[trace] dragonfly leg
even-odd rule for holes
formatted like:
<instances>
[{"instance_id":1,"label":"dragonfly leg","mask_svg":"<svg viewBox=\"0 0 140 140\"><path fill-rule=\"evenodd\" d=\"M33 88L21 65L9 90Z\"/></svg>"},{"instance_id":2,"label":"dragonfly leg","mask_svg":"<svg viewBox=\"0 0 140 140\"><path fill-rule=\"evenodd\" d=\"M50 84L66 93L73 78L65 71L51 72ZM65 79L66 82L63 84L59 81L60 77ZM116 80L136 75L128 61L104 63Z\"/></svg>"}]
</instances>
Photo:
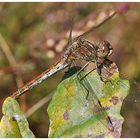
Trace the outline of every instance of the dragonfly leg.
<instances>
[{"instance_id":1,"label":"dragonfly leg","mask_svg":"<svg viewBox=\"0 0 140 140\"><path fill-rule=\"evenodd\" d=\"M85 77L86 79L86 75L87 77L91 72L95 70L97 68L95 68L93 69L83 76L80 80L81 82Z\"/></svg>"},{"instance_id":2,"label":"dragonfly leg","mask_svg":"<svg viewBox=\"0 0 140 140\"><path fill-rule=\"evenodd\" d=\"M78 77L82 71L88 66L90 62L87 62L80 70L77 74Z\"/></svg>"},{"instance_id":3,"label":"dragonfly leg","mask_svg":"<svg viewBox=\"0 0 140 140\"><path fill-rule=\"evenodd\" d=\"M86 98L86 100L88 100L89 94L90 93L88 89L80 79L79 82L82 86L83 86L87 93Z\"/></svg>"},{"instance_id":4,"label":"dragonfly leg","mask_svg":"<svg viewBox=\"0 0 140 140\"><path fill-rule=\"evenodd\" d=\"M103 64L97 64L95 61L96 65L96 68L93 69L83 76L80 80L81 81L93 71L96 69L98 74L99 74L101 81L106 83L109 82L113 85L112 81L103 76L102 77L101 70L103 68ZM86 65L82 67L78 73L77 76L85 69L90 62L89 62L85 64ZM105 79L107 80L104 80Z\"/></svg>"},{"instance_id":5,"label":"dragonfly leg","mask_svg":"<svg viewBox=\"0 0 140 140\"><path fill-rule=\"evenodd\" d=\"M86 98L87 100L89 96L89 91L83 83L82 81L93 71L97 68L95 68L93 69L86 74L81 78L79 80L80 84L82 84L82 86L86 89L87 93Z\"/></svg>"},{"instance_id":6,"label":"dragonfly leg","mask_svg":"<svg viewBox=\"0 0 140 140\"><path fill-rule=\"evenodd\" d=\"M81 81L80 77L81 79L81 72L88 66L89 62L87 63L81 68L77 74L77 77L79 81Z\"/></svg>"},{"instance_id":7,"label":"dragonfly leg","mask_svg":"<svg viewBox=\"0 0 140 140\"><path fill-rule=\"evenodd\" d=\"M85 85L83 84L81 78L82 80L81 76L81 72L87 67L90 62L89 62L85 64L80 70L77 74L77 79L78 79L80 84L84 87L87 92L86 99L88 99L89 93L89 91Z\"/></svg>"},{"instance_id":8,"label":"dragonfly leg","mask_svg":"<svg viewBox=\"0 0 140 140\"><path fill-rule=\"evenodd\" d=\"M82 77L81 73L86 67L89 63L87 64L79 71L77 75L79 82L83 87L86 91L87 92L86 99L88 99L90 92L86 85L86 83L85 85L83 81L85 81L87 75L88 75L93 71L97 68L95 68L93 69L83 76ZM104 111L104 109L100 101L99 99L98 101L98 99L95 95L94 93L94 95L97 99L98 105L99 103L99 110L102 110L103 111L105 116L107 117L105 118L109 121L106 121L110 124L109 128L107 125L106 127L111 131L115 130L114 129L114 127L111 119L110 116L109 117L106 111Z\"/></svg>"},{"instance_id":9,"label":"dragonfly leg","mask_svg":"<svg viewBox=\"0 0 140 140\"><path fill-rule=\"evenodd\" d=\"M95 70L95 68L93 69L83 76L80 80L81 84L83 79L84 81L84 78L87 78L85 77L91 73L91 72ZM88 99L89 95L89 90L87 96L86 94L86 99ZM83 85L84 85L84 84L83 83ZM87 90L88 90L88 89L87 88Z\"/></svg>"},{"instance_id":10,"label":"dragonfly leg","mask_svg":"<svg viewBox=\"0 0 140 140\"><path fill-rule=\"evenodd\" d=\"M97 102L98 102L100 108L98 109L101 110L105 113L104 114L106 117L108 121L108 122L110 125L109 127L105 126L111 131L114 131L114 127L111 119L109 115L108 117L108 114L105 112L103 107L100 101L99 99L98 101L98 99L95 95L95 94L93 95L97 98ZM88 101L89 94L90 94L89 90L85 85L83 82L88 74L89 74L97 68L95 68L90 71L79 80L80 84L84 87L87 92L86 98Z\"/></svg>"},{"instance_id":11,"label":"dragonfly leg","mask_svg":"<svg viewBox=\"0 0 140 140\"><path fill-rule=\"evenodd\" d=\"M107 68L108 67L114 62L108 59L105 59L107 60L103 62L105 63L99 64L97 66L98 72L102 81L106 83L109 82L112 84L110 85L114 85L114 84L113 80L111 80L105 77L101 74L101 70L103 67L104 66ZM109 74L113 74L107 69L104 70ZM104 79L106 80L103 80Z\"/></svg>"},{"instance_id":12,"label":"dragonfly leg","mask_svg":"<svg viewBox=\"0 0 140 140\"><path fill-rule=\"evenodd\" d=\"M113 124L110 117L111 116L107 116L109 115L105 112L104 112L107 117L108 120L111 126L110 130L113 131L114 129ZM101 104L100 100L98 100L98 104L99 104L101 108L103 108Z\"/></svg>"},{"instance_id":13,"label":"dragonfly leg","mask_svg":"<svg viewBox=\"0 0 140 140\"><path fill-rule=\"evenodd\" d=\"M108 82L112 83L110 84L113 85L112 81L104 76L102 74L101 69L103 68L103 64L96 64L96 68L102 82L107 83ZM105 79L105 80L104 81L104 79Z\"/></svg>"}]
</instances>

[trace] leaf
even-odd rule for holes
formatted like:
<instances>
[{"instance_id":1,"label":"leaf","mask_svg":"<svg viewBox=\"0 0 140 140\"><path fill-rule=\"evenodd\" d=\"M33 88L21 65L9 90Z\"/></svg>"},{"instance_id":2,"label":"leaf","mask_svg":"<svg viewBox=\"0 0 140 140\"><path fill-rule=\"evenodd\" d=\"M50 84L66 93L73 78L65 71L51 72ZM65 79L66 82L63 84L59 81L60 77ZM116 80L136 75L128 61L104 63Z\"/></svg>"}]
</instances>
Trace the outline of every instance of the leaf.
<instances>
[{"instance_id":1,"label":"leaf","mask_svg":"<svg viewBox=\"0 0 140 140\"><path fill-rule=\"evenodd\" d=\"M70 138L79 137L83 138L88 137L120 137L122 128L123 118L120 114L120 112L123 101L128 94L129 90L129 81L120 79L119 74L115 68L111 76L107 74L109 82L103 82L98 74L96 70L89 74L86 78L90 85L96 96L100 101L102 108L97 107L98 102L90 91L88 99L86 99L87 95L85 88L80 84L76 74L67 79L63 81L59 84L55 93L48 107L48 112L50 121L49 134L48 134L50 138L59 137L65 137ZM109 117L113 126L113 130L109 129L111 125L108 123ZM85 75L85 71L81 74ZM104 72L104 76L106 76L105 74Z\"/></svg>"},{"instance_id":2,"label":"leaf","mask_svg":"<svg viewBox=\"0 0 140 140\"><path fill-rule=\"evenodd\" d=\"M10 97L8 97L4 102L2 108L3 116L0 123L0 137L3 138L33 138L35 137L31 130L29 129L29 125L24 115L21 111L19 105L16 100Z\"/></svg>"}]
</instances>

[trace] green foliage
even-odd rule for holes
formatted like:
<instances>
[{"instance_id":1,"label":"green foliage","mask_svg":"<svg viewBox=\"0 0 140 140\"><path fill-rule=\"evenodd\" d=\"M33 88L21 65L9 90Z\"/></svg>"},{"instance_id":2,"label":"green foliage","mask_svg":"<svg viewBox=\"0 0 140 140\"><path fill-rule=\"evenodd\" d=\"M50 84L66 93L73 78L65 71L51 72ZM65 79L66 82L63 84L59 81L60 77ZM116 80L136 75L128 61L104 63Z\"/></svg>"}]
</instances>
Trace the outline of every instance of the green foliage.
<instances>
[{"instance_id":1,"label":"green foliage","mask_svg":"<svg viewBox=\"0 0 140 140\"><path fill-rule=\"evenodd\" d=\"M87 100L87 93L83 87L79 82L77 78L76 74L65 80L60 83L54 95L52 100L49 105L48 110L49 118L50 120L49 137L69 137L67 138L74 137L120 137L123 120L122 116L120 114L121 107L124 99L128 94L129 90L129 81L125 80L121 80L118 73L116 71L109 79L112 81L104 83L100 78L96 71L94 71L86 77L86 83L88 82L87 86L89 90L89 95ZM114 131L110 129L109 119L107 118L107 114L111 119L113 126ZM95 99L97 96L100 101L102 106L102 108ZM81 74L85 74L84 72Z\"/></svg>"},{"instance_id":2,"label":"green foliage","mask_svg":"<svg viewBox=\"0 0 140 140\"><path fill-rule=\"evenodd\" d=\"M35 137L31 130L30 131L28 123L24 115L21 111L18 103L17 102L17 101L10 97L6 98L6 99L3 104L2 110L3 114L3 116L0 123L0 137L3 138L33 138Z\"/></svg>"},{"instance_id":3,"label":"green foliage","mask_svg":"<svg viewBox=\"0 0 140 140\"><path fill-rule=\"evenodd\" d=\"M88 75L82 82L86 87L84 88L78 79L76 74L68 78L61 82L57 88L56 92L48 108L49 119L50 119L49 137L109 137L121 137L121 132L123 120L122 115L121 117L120 112L123 101L127 95L129 90L129 82L126 80L121 80L118 73L114 72L112 76L108 77L110 82L103 82L97 72L94 71ZM27 121L24 115L21 111L19 105L15 99L9 97L4 101L2 109L3 115L0 124L0 137L5 138L30 138L35 137L30 129ZM89 95L87 96L86 88L88 87ZM86 74L85 72L82 72L82 76ZM98 98L101 104L99 106ZM112 121L110 123L109 117Z\"/></svg>"}]
</instances>

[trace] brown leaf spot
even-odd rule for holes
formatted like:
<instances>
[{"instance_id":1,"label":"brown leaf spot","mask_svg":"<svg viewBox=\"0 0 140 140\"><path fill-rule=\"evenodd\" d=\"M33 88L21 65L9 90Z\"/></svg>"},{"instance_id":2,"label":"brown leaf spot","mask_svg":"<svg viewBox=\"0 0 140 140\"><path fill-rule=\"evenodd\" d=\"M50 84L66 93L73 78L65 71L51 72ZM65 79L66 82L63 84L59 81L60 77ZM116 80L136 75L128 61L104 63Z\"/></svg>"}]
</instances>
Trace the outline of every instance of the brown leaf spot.
<instances>
[{"instance_id":1,"label":"brown leaf spot","mask_svg":"<svg viewBox=\"0 0 140 140\"><path fill-rule=\"evenodd\" d=\"M69 115L68 111L65 111L63 115L64 120L68 120L69 119Z\"/></svg>"},{"instance_id":2,"label":"brown leaf spot","mask_svg":"<svg viewBox=\"0 0 140 140\"><path fill-rule=\"evenodd\" d=\"M113 124L114 128L114 132L112 134L114 139L115 138L120 138L121 134L122 127L123 119L112 119Z\"/></svg>"},{"instance_id":3,"label":"brown leaf spot","mask_svg":"<svg viewBox=\"0 0 140 140\"><path fill-rule=\"evenodd\" d=\"M117 96L113 96L109 101L113 103L113 105L116 105L118 102L118 97Z\"/></svg>"}]
</instances>

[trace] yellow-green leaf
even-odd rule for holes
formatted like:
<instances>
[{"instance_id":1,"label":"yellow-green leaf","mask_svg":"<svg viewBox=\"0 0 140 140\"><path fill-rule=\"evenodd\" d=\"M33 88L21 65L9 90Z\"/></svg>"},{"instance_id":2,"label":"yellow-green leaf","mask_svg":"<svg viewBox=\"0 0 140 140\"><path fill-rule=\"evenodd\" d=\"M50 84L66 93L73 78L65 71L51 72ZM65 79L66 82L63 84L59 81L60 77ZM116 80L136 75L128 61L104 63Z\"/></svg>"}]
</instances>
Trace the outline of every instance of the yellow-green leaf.
<instances>
[{"instance_id":1,"label":"yellow-green leaf","mask_svg":"<svg viewBox=\"0 0 140 140\"><path fill-rule=\"evenodd\" d=\"M21 112L18 102L14 99L10 97L6 98L3 104L2 108L3 116L0 122L0 137L3 138L31 138L35 137L31 130L29 129L29 125L23 113Z\"/></svg>"},{"instance_id":2,"label":"yellow-green leaf","mask_svg":"<svg viewBox=\"0 0 140 140\"><path fill-rule=\"evenodd\" d=\"M60 83L49 105L48 110L49 117L50 121L49 133L49 137L70 137L68 138L79 137L120 137L122 128L123 118L120 114L121 107L124 99L128 94L129 90L129 81L125 80L121 80L117 71L113 72L113 73L109 78L110 82L103 82L98 74L95 70L86 77L86 81L81 81L85 84L89 91L89 95L87 99L87 92L81 84L77 78L77 74L70 77ZM101 106L98 104L97 97L100 102ZM86 74L82 71L82 75ZM109 121L111 118L111 122ZM113 129L111 129L112 127L113 125Z\"/></svg>"}]
</instances>

